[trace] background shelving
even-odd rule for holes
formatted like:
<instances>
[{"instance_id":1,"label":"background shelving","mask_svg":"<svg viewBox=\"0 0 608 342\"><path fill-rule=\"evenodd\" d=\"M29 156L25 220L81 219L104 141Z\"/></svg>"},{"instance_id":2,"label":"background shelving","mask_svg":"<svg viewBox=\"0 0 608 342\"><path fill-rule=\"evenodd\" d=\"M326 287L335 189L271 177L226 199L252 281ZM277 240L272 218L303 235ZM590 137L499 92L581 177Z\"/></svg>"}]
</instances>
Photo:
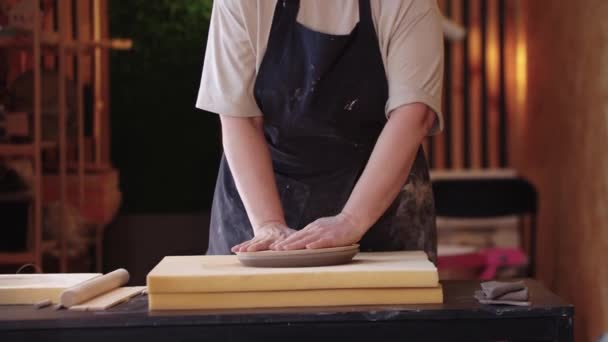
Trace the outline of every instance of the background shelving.
<instances>
[{"instance_id":1,"label":"background shelving","mask_svg":"<svg viewBox=\"0 0 608 342\"><path fill-rule=\"evenodd\" d=\"M33 78L29 120L32 121L30 139L27 143L0 142L0 161L23 159L30 161L32 171L29 179L31 202L27 250L14 252L0 252L0 263L17 265L31 263L41 266L43 253L50 252L58 258L58 272L69 272L70 241L74 238L74 231L68 229L70 222L66 208L70 206L76 209L83 225L94 227L86 242L97 247L96 270L101 270L100 246L103 228L111 219L120 202L116 172L111 165L109 156L108 91L108 50L129 50L133 43L128 39L110 39L108 33L106 0L19 0L2 9L7 11L9 23L0 30L0 50L3 64L0 76L1 86L5 88L26 72L31 72ZM43 234L44 209L52 203L59 208L55 234ZM48 112L56 113L56 134L51 138L45 136L43 114ZM50 92L55 92L56 103L48 104L49 89L43 89L43 78L49 70L58 76ZM75 85L75 107L68 103L68 83ZM76 132L68 133L68 120L75 120ZM27 19L10 26L10 15ZM85 92L90 92L89 101L85 101ZM52 239L44 240L42 235L51 235ZM100 190L100 184L109 186Z\"/></svg>"}]
</instances>

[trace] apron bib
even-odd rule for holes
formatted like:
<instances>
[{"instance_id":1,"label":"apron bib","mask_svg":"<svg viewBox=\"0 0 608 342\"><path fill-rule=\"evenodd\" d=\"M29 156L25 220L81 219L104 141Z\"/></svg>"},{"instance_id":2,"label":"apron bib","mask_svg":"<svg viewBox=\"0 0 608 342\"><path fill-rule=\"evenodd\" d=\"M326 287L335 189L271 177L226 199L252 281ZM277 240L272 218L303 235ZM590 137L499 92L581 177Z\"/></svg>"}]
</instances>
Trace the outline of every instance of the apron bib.
<instances>
[{"instance_id":1,"label":"apron bib","mask_svg":"<svg viewBox=\"0 0 608 342\"><path fill-rule=\"evenodd\" d=\"M359 0L359 21L349 35L334 35L314 31L297 22L299 0L278 0L266 52L259 69L254 88L255 99L264 116L264 134L270 150L280 198L285 212L287 225L294 229L300 229L320 217L336 215L341 211L365 166L386 121L384 110L388 97L388 84L376 34L373 24L369 0ZM419 149L406 184L388 210L364 236L360 243L362 251L425 250L432 261L436 261L436 238L434 206L427 165L422 148ZM253 231L237 190L226 159L222 157L213 203L208 254L230 254L231 247L253 237Z\"/></svg>"}]
</instances>

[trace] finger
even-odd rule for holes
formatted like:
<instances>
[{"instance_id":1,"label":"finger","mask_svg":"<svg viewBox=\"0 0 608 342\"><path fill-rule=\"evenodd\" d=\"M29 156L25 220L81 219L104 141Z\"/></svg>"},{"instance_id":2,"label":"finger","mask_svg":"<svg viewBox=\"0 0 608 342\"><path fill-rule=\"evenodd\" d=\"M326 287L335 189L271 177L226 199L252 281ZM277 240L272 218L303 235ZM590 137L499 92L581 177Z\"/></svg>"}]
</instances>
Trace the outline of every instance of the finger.
<instances>
[{"instance_id":1,"label":"finger","mask_svg":"<svg viewBox=\"0 0 608 342\"><path fill-rule=\"evenodd\" d=\"M252 244L257 242L261 239L258 237L253 237L253 238L244 242L233 247L233 252L242 252L246 251L247 247Z\"/></svg>"},{"instance_id":2,"label":"finger","mask_svg":"<svg viewBox=\"0 0 608 342\"><path fill-rule=\"evenodd\" d=\"M282 239L283 240L278 241L274 244L274 248L279 249L287 243L289 243L292 241L297 240L300 235L307 233L303 231L299 231L287 237Z\"/></svg>"},{"instance_id":3,"label":"finger","mask_svg":"<svg viewBox=\"0 0 608 342\"><path fill-rule=\"evenodd\" d=\"M286 247L285 246L308 236L312 233L308 231L301 231L297 233L296 233L276 244L274 248L277 250L282 250Z\"/></svg>"},{"instance_id":4,"label":"finger","mask_svg":"<svg viewBox=\"0 0 608 342\"><path fill-rule=\"evenodd\" d=\"M277 238L274 242L270 244L268 248L272 250L277 250L277 246L284 241L285 241L286 237L280 237L282 238Z\"/></svg>"},{"instance_id":5,"label":"finger","mask_svg":"<svg viewBox=\"0 0 608 342\"><path fill-rule=\"evenodd\" d=\"M287 239L295 233L297 233L297 231L289 229L286 233L280 236L276 237L272 243L267 247L272 250L277 250L277 246L281 243Z\"/></svg>"},{"instance_id":6,"label":"finger","mask_svg":"<svg viewBox=\"0 0 608 342\"><path fill-rule=\"evenodd\" d=\"M246 252L254 252L258 251L267 250L269 245L274 241L272 238L265 238L267 239L262 239L256 242L251 244L246 248Z\"/></svg>"},{"instance_id":7,"label":"finger","mask_svg":"<svg viewBox=\"0 0 608 342\"><path fill-rule=\"evenodd\" d=\"M307 244L311 242L315 241L319 239L319 235L317 234L313 234L315 235L311 235L305 236L300 239L284 245L281 248L281 250L292 250L305 249Z\"/></svg>"},{"instance_id":8,"label":"finger","mask_svg":"<svg viewBox=\"0 0 608 342\"><path fill-rule=\"evenodd\" d=\"M251 247L258 244L264 240L266 239L264 238L255 238L257 239L253 239L246 244L240 247L240 251L243 252L248 252L250 247Z\"/></svg>"},{"instance_id":9,"label":"finger","mask_svg":"<svg viewBox=\"0 0 608 342\"><path fill-rule=\"evenodd\" d=\"M239 252L242 247L251 243L251 240L248 240L246 241L236 245L231 248L231 251L237 253L235 252Z\"/></svg>"},{"instance_id":10,"label":"finger","mask_svg":"<svg viewBox=\"0 0 608 342\"><path fill-rule=\"evenodd\" d=\"M305 249L307 244L319 240L322 236L321 234L314 232L310 234L305 236L304 236L297 240L287 244L284 244L282 247L283 250L290 250Z\"/></svg>"},{"instance_id":11,"label":"finger","mask_svg":"<svg viewBox=\"0 0 608 342\"><path fill-rule=\"evenodd\" d=\"M317 239L321 232L313 231L305 231L290 239L287 239L278 245L277 248L281 250L304 248L304 245L300 245L302 241L308 241L312 240Z\"/></svg>"},{"instance_id":12,"label":"finger","mask_svg":"<svg viewBox=\"0 0 608 342\"><path fill-rule=\"evenodd\" d=\"M326 237L323 237L307 244L305 247L308 249L314 249L327 248L336 247L336 244L334 239Z\"/></svg>"},{"instance_id":13,"label":"finger","mask_svg":"<svg viewBox=\"0 0 608 342\"><path fill-rule=\"evenodd\" d=\"M303 229L292 234L286 238L276 246L275 247L280 249L286 245L298 240L302 238L302 237L310 234L314 232L311 225L304 227Z\"/></svg>"}]
</instances>

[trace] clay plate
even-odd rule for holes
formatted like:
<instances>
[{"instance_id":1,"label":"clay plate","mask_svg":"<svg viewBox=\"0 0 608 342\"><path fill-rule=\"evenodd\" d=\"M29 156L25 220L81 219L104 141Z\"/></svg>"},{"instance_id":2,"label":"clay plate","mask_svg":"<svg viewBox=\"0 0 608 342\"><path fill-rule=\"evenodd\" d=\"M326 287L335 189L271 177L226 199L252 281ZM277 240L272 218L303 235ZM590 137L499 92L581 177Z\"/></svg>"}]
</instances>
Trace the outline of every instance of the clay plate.
<instances>
[{"instance_id":1,"label":"clay plate","mask_svg":"<svg viewBox=\"0 0 608 342\"><path fill-rule=\"evenodd\" d=\"M351 262L353 258L359 251L359 245L354 245L350 246L319 249L308 249L288 251L275 251L245 252L240 252L236 253L238 259L243 265L253 267L309 267L338 265Z\"/></svg>"}]
</instances>

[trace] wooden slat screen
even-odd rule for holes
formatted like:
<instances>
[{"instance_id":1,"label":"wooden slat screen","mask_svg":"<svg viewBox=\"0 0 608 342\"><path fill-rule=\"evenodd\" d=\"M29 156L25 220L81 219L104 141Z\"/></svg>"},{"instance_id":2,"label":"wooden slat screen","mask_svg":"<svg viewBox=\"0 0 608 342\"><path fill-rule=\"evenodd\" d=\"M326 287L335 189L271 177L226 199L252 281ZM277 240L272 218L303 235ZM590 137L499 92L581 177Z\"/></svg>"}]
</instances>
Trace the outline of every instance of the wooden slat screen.
<instances>
[{"instance_id":1,"label":"wooden slat screen","mask_svg":"<svg viewBox=\"0 0 608 342\"><path fill-rule=\"evenodd\" d=\"M509 17L515 14L507 0L439 0L439 5L444 15L465 27L468 34L463 41L455 42L445 41L445 68L443 113L445 124L443 133L426 140L424 146L432 169L458 169L501 168L509 167L508 142L508 96L516 95L509 92L507 81L510 77L505 73L517 62L507 54L507 43L516 30L513 26L516 22Z\"/></svg>"}]
</instances>

